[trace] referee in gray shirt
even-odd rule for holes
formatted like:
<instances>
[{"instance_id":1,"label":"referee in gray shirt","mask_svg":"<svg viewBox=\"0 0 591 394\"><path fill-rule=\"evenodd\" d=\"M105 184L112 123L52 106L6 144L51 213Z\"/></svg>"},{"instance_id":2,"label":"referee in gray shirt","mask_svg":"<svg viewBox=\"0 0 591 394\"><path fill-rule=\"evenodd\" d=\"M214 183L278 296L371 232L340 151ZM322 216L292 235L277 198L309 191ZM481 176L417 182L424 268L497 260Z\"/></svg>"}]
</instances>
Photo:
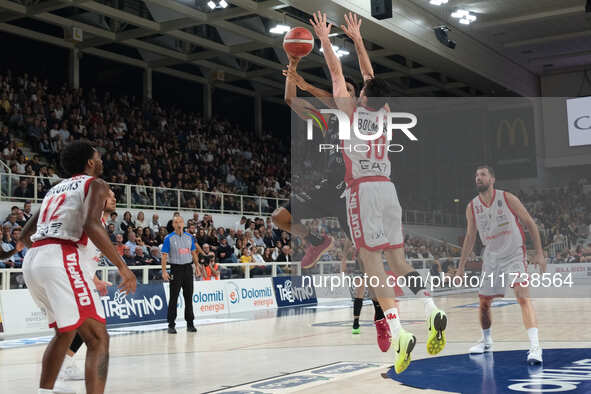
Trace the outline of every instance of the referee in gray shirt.
<instances>
[{"instance_id":1,"label":"referee in gray shirt","mask_svg":"<svg viewBox=\"0 0 591 394\"><path fill-rule=\"evenodd\" d=\"M177 301L182 287L185 307L185 319L187 323L187 331L192 332L197 332L193 322L194 318L192 298L193 294L193 271L191 262L195 264L195 270L196 276L200 276L197 248L201 254L202 252L201 248L194 242L194 238L189 234L183 231L184 225L184 221L182 217L178 216L173 219L174 231L165 237L162 248L162 276L164 281L170 281L170 293L167 318L168 322L168 334L176 334L175 323L177 312ZM171 275L167 274L166 267L168 262L171 266Z\"/></svg>"}]
</instances>

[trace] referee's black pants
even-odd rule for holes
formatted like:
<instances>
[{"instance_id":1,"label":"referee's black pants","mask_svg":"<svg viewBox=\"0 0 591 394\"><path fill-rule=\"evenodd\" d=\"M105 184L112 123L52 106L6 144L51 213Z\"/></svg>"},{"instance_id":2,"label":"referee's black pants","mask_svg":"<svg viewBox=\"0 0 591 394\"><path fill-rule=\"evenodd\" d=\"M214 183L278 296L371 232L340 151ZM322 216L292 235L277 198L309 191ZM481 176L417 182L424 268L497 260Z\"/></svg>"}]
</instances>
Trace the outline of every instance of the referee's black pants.
<instances>
[{"instance_id":1,"label":"referee's black pants","mask_svg":"<svg viewBox=\"0 0 591 394\"><path fill-rule=\"evenodd\" d=\"M194 285L193 284L193 272L192 268L193 264L182 264L184 265L171 264L171 270L172 278L170 281L170 295L167 318L169 327L175 327L175 322L177 315L177 303L181 288L182 288L185 308L185 319L188 326L193 326L193 322L194 318L192 298Z\"/></svg>"}]
</instances>

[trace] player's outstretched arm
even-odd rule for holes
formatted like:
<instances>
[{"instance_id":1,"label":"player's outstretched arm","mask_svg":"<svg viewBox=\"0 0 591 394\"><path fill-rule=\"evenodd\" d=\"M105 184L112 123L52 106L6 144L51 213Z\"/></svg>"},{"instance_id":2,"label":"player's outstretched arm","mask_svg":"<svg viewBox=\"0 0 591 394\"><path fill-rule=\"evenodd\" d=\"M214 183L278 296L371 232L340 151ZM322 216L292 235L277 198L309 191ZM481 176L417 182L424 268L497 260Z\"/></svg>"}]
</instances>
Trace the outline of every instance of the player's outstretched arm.
<instances>
[{"instance_id":1,"label":"player's outstretched arm","mask_svg":"<svg viewBox=\"0 0 591 394\"><path fill-rule=\"evenodd\" d=\"M295 66L293 67L289 66L287 70L283 70L283 75L293 79L300 90L305 91L317 98L329 107L334 108L335 104L331 92L321 89L307 82L302 76L298 74Z\"/></svg>"},{"instance_id":2,"label":"player's outstretched arm","mask_svg":"<svg viewBox=\"0 0 591 394\"><path fill-rule=\"evenodd\" d=\"M543 252L541 238L536 223L518 198L510 192L504 192L506 201L510 209L527 228L533 243L535 252L534 263L535 265L539 265L541 271L545 273L546 265L545 258Z\"/></svg>"},{"instance_id":3,"label":"player's outstretched arm","mask_svg":"<svg viewBox=\"0 0 591 394\"><path fill-rule=\"evenodd\" d=\"M319 12L313 14L313 18L310 22L314 30L322 45L323 53L331 75L333 90L333 95L338 108L351 116L355 109L355 104L347 90L340 60L339 60L334 51L328 35L333 24L327 24L326 14Z\"/></svg>"},{"instance_id":4,"label":"player's outstretched arm","mask_svg":"<svg viewBox=\"0 0 591 394\"><path fill-rule=\"evenodd\" d=\"M364 82L374 77L374 73L369 56L365 47L360 30L362 19L356 14L350 12L344 16L347 25L342 25L341 27L346 34L354 43L360 67Z\"/></svg>"},{"instance_id":5,"label":"player's outstretched arm","mask_svg":"<svg viewBox=\"0 0 591 394\"><path fill-rule=\"evenodd\" d=\"M284 99L290 108L303 120L307 120L308 118L306 107L312 107L312 105L307 103L306 101L297 97L297 82L291 70L296 71L300 58L295 57L288 55L289 60L288 69L283 71L283 75L286 76Z\"/></svg>"},{"instance_id":6,"label":"player's outstretched arm","mask_svg":"<svg viewBox=\"0 0 591 394\"><path fill-rule=\"evenodd\" d=\"M129 269L111 242L101 221L102 213L105 207L106 202L109 197L109 187L102 179L96 179L91 182L87 196L86 209L86 221L84 224L83 229L90 239L103 254L117 267L122 278L122 281L119 287L126 291L135 292L137 284L135 275Z\"/></svg>"},{"instance_id":7,"label":"player's outstretched arm","mask_svg":"<svg viewBox=\"0 0 591 394\"><path fill-rule=\"evenodd\" d=\"M467 225L466 234L464 239L459 265L455 275L459 276L463 276L464 271L467 259L471 254L473 250L476 239L477 231L475 224L475 220L472 209L472 202L467 205L466 212Z\"/></svg>"}]
</instances>

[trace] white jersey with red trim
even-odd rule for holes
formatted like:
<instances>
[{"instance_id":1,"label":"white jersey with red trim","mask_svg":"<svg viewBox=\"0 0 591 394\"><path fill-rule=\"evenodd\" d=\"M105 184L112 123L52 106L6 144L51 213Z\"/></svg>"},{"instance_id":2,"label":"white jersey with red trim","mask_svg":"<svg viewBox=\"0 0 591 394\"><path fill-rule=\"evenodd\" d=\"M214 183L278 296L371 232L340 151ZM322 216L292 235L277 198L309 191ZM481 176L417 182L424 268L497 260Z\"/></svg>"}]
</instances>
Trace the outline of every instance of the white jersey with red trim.
<instances>
[{"instance_id":1,"label":"white jersey with red trim","mask_svg":"<svg viewBox=\"0 0 591 394\"><path fill-rule=\"evenodd\" d=\"M354 180L366 177L379 176L390 177L391 169L391 164L388 155L387 146L385 118L380 119L380 111L374 111L358 105L351 120L350 140L342 140L341 145L343 156L345 161L346 169L345 181L349 184ZM354 130L354 126L358 128L359 134L366 135L370 135L378 133L381 127L383 135L375 140L365 140L358 137Z\"/></svg>"},{"instance_id":2,"label":"white jersey with red trim","mask_svg":"<svg viewBox=\"0 0 591 394\"><path fill-rule=\"evenodd\" d=\"M90 239L88 239L86 245L79 245L79 256L81 265L84 271L89 274L91 279L95 275L100 259L102 253ZM106 227L106 222L104 218L101 218L102 225Z\"/></svg>"},{"instance_id":3,"label":"white jersey with red trim","mask_svg":"<svg viewBox=\"0 0 591 394\"><path fill-rule=\"evenodd\" d=\"M86 175L79 175L64 180L51 188L43 199L37 224L37 232L30 238L34 242L49 238L54 238L79 242L86 245L86 237L83 231L83 226L86 220L86 216L87 210L85 204L89 186L91 182L94 178Z\"/></svg>"},{"instance_id":4,"label":"white jersey with red trim","mask_svg":"<svg viewBox=\"0 0 591 394\"><path fill-rule=\"evenodd\" d=\"M525 240L524 233L516 215L510 208L504 191L494 189L491 203L488 205L478 196L471 201L471 206L476 225L482 242L486 247L486 252L501 256L513 253L520 248L524 248Z\"/></svg>"}]
</instances>

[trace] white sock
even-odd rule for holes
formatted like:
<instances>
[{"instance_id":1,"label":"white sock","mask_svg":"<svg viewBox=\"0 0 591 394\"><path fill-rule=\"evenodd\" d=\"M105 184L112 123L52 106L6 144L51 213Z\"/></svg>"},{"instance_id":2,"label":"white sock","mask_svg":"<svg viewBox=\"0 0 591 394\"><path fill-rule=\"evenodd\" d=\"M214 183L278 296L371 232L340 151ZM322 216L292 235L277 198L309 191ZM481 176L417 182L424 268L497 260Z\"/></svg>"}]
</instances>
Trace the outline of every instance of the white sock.
<instances>
[{"instance_id":1,"label":"white sock","mask_svg":"<svg viewBox=\"0 0 591 394\"><path fill-rule=\"evenodd\" d=\"M437 309L432 297L426 297L422 300L424 300L424 307L427 321L431 316L432 312Z\"/></svg>"},{"instance_id":2,"label":"white sock","mask_svg":"<svg viewBox=\"0 0 591 394\"><path fill-rule=\"evenodd\" d=\"M385 311L384 312L384 316L385 314L392 336L392 338L396 339L401 329L401 325L397 308L392 308Z\"/></svg>"},{"instance_id":3,"label":"white sock","mask_svg":"<svg viewBox=\"0 0 591 394\"><path fill-rule=\"evenodd\" d=\"M71 355L66 354L66 357L64 359L63 365L69 366L73 364L75 362L74 360L74 356L69 356Z\"/></svg>"},{"instance_id":4,"label":"white sock","mask_svg":"<svg viewBox=\"0 0 591 394\"><path fill-rule=\"evenodd\" d=\"M491 328L487 328L489 329L482 329L483 336L485 343L491 343L492 341Z\"/></svg>"},{"instance_id":5,"label":"white sock","mask_svg":"<svg viewBox=\"0 0 591 394\"><path fill-rule=\"evenodd\" d=\"M531 346L534 346L539 347L538 330L538 328L534 327L533 328L529 328L527 331Z\"/></svg>"},{"instance_id":6,"label":"white sock","mask_svg":"<svg viewBox=\"0 0 591 394\"><path fill-rule=\"evenodd\" d=\"M45 389L39 388L38 390L38 394L52 394L53 392L53 390L49 389Z\"/></svg>"}]
</instances>

